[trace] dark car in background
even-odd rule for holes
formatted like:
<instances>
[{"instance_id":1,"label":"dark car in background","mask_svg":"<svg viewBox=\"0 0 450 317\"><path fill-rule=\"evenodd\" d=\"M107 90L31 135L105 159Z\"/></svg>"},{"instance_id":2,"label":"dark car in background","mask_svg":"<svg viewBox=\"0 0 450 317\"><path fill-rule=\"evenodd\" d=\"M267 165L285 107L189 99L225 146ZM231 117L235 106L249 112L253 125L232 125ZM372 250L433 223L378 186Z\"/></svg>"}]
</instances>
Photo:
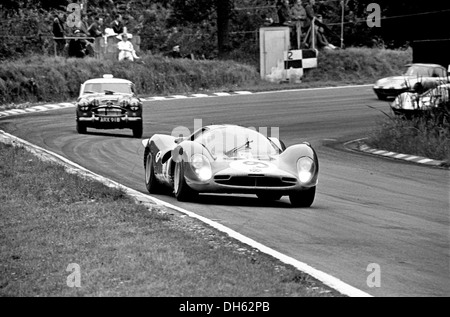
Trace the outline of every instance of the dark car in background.
<instances>
[{"instance_id":1,"label":"dark car in background","mask_svg":"<svg viewBox=\"0 0 450 317\"><path fill-rule=\"evenodd\" d=\"M142 102L136 95L134 85L130 80L115 78L111 75L104 75L103 78L97 78L88 80L81 85L79 96L76 103L76 128L78 133L83 134L87 132L87 128L104 129L131 129L134 138L141 138L143 133L143 113Z\"/></svg>"}]
</instances>

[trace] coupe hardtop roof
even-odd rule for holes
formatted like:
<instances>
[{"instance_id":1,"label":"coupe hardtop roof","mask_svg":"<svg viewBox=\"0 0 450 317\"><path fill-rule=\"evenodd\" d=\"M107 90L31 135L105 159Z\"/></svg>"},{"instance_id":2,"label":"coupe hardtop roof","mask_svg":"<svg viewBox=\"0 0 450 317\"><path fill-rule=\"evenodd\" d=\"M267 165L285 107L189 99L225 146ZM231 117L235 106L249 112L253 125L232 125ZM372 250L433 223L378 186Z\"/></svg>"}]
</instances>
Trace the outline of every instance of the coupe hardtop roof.
<instances>
[{"instance_id":1,"label":"coupe hardtop roof","mask_svg":"<svg viewBox=\"0 0 450 317\"><path fill-rule=\"evenodd\" d=\"M405 65L408 66L414 66L431 67L445 68L444 69L446 68L441 65L437 64L421 63L412 63Z\"/></svg>"},{"instance_id":2,"label":"coupe hardtop roof","mask_svg":"<svg viewBox=\"0 0 450 317\"><path fill-rule=\"evenodd\" d=\"M109 78L97 78L88 80L84 82L84 84L101 83L121 83L132 84L132 82L128 80L124 79L116 78L111 78L107 77Z\"/></svg>"}]
</instances>

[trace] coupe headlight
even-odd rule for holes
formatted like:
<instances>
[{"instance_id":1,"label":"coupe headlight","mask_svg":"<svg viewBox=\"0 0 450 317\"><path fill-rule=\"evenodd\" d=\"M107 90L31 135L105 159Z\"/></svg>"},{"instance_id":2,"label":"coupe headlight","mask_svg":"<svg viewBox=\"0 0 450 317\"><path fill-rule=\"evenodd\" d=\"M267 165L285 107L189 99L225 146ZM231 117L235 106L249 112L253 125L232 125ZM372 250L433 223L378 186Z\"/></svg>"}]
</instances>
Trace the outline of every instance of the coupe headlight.
<instances>
[{"instance_id":1,"label":"coupe headlight","mask_svg":"<svg viewBox=\"0 0 450 317\"><path fill-rule=\"evenodd\" d=\"M194 171L197 175L200 180L203 181L208 181L212 176L212 170L211 165L209 161L204 155L200 154L195 154L191 157L191 161L190 163Z\"/></svg>"},{"instance_id":2,"label":"coupe headlight","mask_svg":"<svg viewBox=\"0 0 450 317\"><path fill-rule=\"evenodd\" d=\"M89 110L89 106L90 104L89 100L85 99L81 99L78 103L78 106L81 111L87 111Z\"/></svg>"},{"instance_id":3,"label":"coupe headlight","mask_svg":"<svg viewBox=\"0 0 450 317\"><path fill-rule=\"evenodd\" d=\"M133 111L138 111L139 109L139 104L138 100L132 100L131 103L129 103L130 110Z\"/></svg>"},{"instance_id":4,"label":"coupe headlight","mask_svg":"<svg viewBox=\"0 0 450 317\"><path fill-rule=\"evenodd\" d=\"M307 157L301 157L297 162L297 169L300 182L305 183L309 182L312 179L314 171L314 162L311 158Z\"/></svg>"}]
</instances>

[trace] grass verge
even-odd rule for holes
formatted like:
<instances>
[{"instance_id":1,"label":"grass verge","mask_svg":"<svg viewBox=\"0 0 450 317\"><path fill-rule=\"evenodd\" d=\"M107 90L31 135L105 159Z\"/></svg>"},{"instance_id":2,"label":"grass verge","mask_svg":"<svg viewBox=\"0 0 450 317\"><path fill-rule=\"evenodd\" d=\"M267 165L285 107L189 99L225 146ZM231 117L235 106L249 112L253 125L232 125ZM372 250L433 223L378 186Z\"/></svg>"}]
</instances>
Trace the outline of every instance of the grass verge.
<instances>
[{"instance_id":1,"label":"grass verge","mask_svg":"<svg viewBox=\"0 0 450 317\"><path fill-rule=\"evenodd\" d=\"M112 189L100 183L67 173L62 166L40 160L23 148L0 143L0 219L0 296L245 296L284 296L341 296L309 276L268 256L239 243L191 218L169 213L160 206L149 208L136 204L119 189ZM67 278L73 271L65 271L72 262L80 266L81 287L67 287Z\"/></svg>"},{"instance_id":2,"label":"grass verge","mask_svg":"<svg viewBox=\"0 0 450 317\"><path fill-rule=\"evenodd\" d=\"M386 114L385 118L377 123L375 128L369 133L369 137L366 144L374 148L401 153L415 155L437 160L441 160L450 162L450 123L448 113L444 108L441 109L447 113L436 112L418 117L407 119L390 114Z\"/></svg>"}]
</instances>

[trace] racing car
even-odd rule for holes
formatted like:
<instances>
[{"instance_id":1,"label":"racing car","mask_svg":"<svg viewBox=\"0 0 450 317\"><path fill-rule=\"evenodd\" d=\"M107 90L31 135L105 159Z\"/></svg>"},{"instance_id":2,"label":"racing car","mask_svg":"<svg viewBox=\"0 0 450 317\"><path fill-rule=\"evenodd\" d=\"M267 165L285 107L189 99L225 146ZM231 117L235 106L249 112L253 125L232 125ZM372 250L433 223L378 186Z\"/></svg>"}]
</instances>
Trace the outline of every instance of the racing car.
<instances>
[{"instance_id":1,"label":"racing car","mask_svg":"<svg viewBox=\"0 0 450 317\"><path fill-rule=\"evenodd\" d=\"M292 206L299 207L310 207L315 199L316 187L318 182L319 162L315 151L308 142L294 145L287 148L282 141L276 138L269 138L255 130L235 125L209 125L196 130L192 135L185 137L175 137L171 135L154 134L150 139L141 140L145 149L144 154L145 184L148 191L153 194L162 193L167 189L172 190L178 201L187 201L194 200L199 193L256 194L258 198L267 201L279 200L283 196L288 195Z\"/></svg>"},{"instance_id":2,"label":"racing car","mask_svg":"<svg viewBox=\"0 0 450 317\"><path fill-rule=\"evenodd\" d=\"M124 129L128 128L132 130L133 137L138 138L142 138L143 130L142 101L136 95L134 85L130 80L115 78L111 75L104 75L103 78L90 79L82 84L80 89L80 93L76 103L76 129L78 133L83 134L87 132L87 128L106 129Z\"/></svg>"},{"instance_id":3,"label":"racing car","mask_svg":"<svg viewBox=\"0 0 450 317\"><path fill-rule=\"evenodd\" d=\"M379 79L373 87L375 93L380 100L386 100L393 99L404 92L412 92L423 93L423 92L443 84L449 83L449 79L447 71L443 66L436 64L430 64L417 63L413 64L408 64L406 72L402 75Z\"/></svg>"},{"instance_id":4,"label":"racing car","mask_svg":"<svg viewBox=\"0 0 450 317\"><path fill-rule=\"evenodd\" d=\"M396 97L394 101L390 105L390 106L396 116L403 116L407 118L411 118L416 116L420 116L427 112L440 108L447 107L447 110L450 104L450 84L445 84L429 90L422 94L407 92L403 93Z\"/></svg>"}]
</instances>

